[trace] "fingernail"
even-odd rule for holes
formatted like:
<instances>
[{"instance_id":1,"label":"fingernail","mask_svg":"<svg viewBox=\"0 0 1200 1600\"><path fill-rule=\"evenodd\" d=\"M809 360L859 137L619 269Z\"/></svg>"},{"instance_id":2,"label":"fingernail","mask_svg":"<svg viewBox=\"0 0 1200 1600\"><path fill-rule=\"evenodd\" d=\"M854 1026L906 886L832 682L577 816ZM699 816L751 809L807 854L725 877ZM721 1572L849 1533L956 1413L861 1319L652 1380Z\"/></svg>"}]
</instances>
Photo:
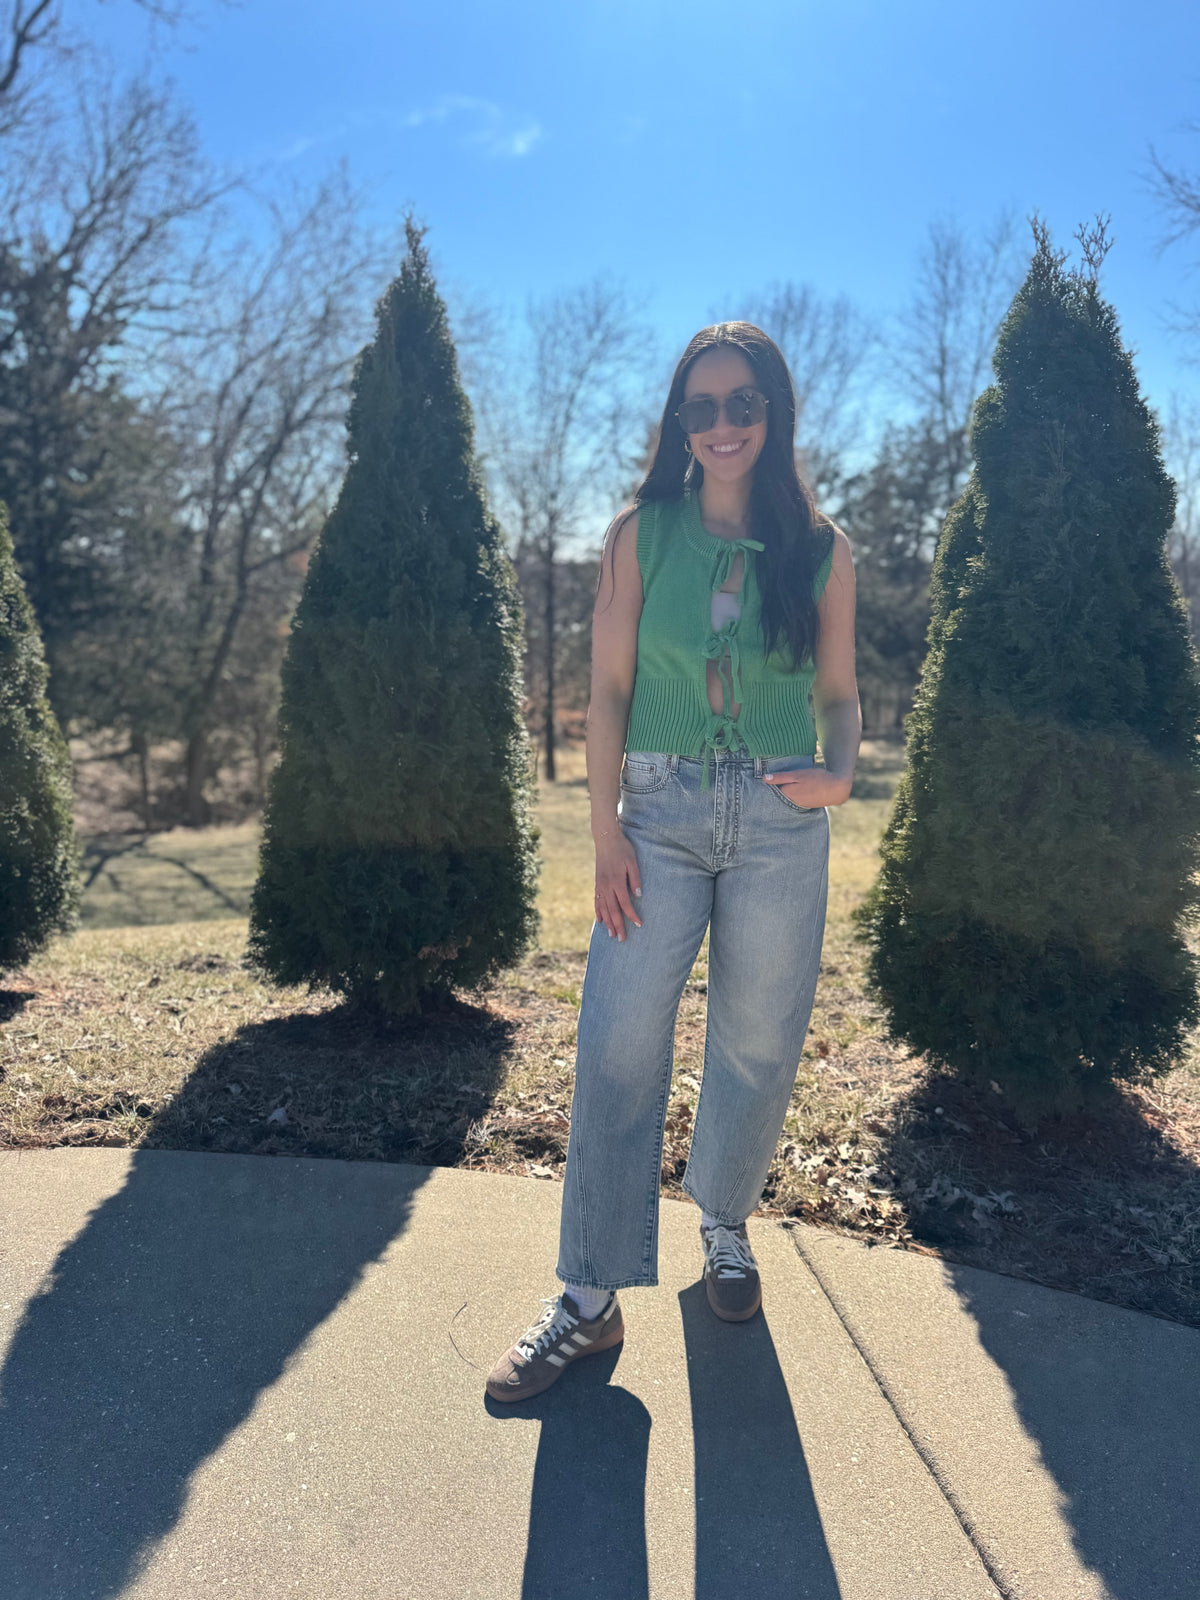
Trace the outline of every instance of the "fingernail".
<instances>
[{"instance_id":1,"label":"fingernail","mask_svg":"<svg viewBox=\"0 0 1200 1600\"><path fill-rule=\"evenodd\" d=\"M609 936L610 938L614 937L614 934L612 929L611 928L608 930Z\"/></svg>"},{"instance_id":2,"label":"fingernail","mask_svg":"<svg viewBox=\"0 0 1200 1600\"><path fill-rule=\"evenodd\" d=\"M636 897L641 897L642 891L640 887L634 888L634 893Z\"/></svg>"}]
</instances>

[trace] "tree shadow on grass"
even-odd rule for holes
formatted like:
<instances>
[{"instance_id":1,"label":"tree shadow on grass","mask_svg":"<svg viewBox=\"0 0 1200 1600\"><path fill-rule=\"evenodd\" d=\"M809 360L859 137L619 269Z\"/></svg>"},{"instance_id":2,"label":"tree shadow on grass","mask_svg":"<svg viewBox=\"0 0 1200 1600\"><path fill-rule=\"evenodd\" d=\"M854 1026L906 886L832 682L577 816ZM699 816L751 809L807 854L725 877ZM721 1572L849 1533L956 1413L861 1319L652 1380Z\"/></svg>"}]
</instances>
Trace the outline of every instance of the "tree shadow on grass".
<instances>
[{"instance_id":1,"label":"tree shadow on grass","mask_svg":"<svg viewBox=\"0 0 1200 1600\"><path fill-rule=\"evenodd\" d=\"M414 1143L411 1109L425 1082L448 1084L455 1066L470 1069L470 1094L486 1097L501 1069L506 1027L469 1007L466 1014L382 1032L336 1012L254 1024L202 1060L149 1137L169 1145L186 1130L189 1152L140 1148L132 1154L124 1186L98 1204L77 1236L62 1249L15 1331L0 1378L0 1452L6 1490L0 1549L5 1600L106 1600L122 1593L176 1522L186 1501L190 1476L244 1420L295 1353L407 1225L423 1171L388 1164L387 1155ZM352 1163L289 1157L281 1142L304 1135L304 1118L324 1113L364 1121L372 1091L359 1072L379 1088L385 1074L399 1085L409 1111L384 1108L381 1130L363 1138L375 1160ZM291 1086L295 1121L270 1123L268 1105L278 1085ZM235 1148L262 1149L264 1133L280 1160L256 1160ZM212 1107L243 1102L238 1122L223 1122ZM228 1091L235 1062L242 1092Z\"/></svg>"},{"instance_id":2,"label":"tree shadow on grass","mask_svg":"<svg viewBox=\"0 0 1200 1600\"><path fill-rule=\"evenodd\" d=\"M311 1013L294 1012L244 1025L235 1035L205 1053L180 1090L147 1126L143 1146L262 1154L285 1154L458 1165L469 1148L472 1125L487 1113L503 1075L516 1033L515 1023L481 1006L459 1001L434 1016L389 1021L346 1005Z\"/></svg>"},{"instance_id":3,"label":"tree shadow on grass","mask_svg":"<svg viewBox=\"0 0 1200 1600\"><path fill-rule=\"evenodd\" d=\"M0 1024L5 1024L15 1019L35 996L36 990L22 990L0 989Z\"/></svg>"},{"instance_id":4,"label":"tree shadow on grass","mask_svg":"<svg viewBox=\"0 0 1200 1600\"><path fill-rule=\"evenodd\" d=\"M1021 1277L1200 1328L1200 1158L1172 1139L1167 1121L1133 1093L1118 1092L1102 1110L1043 1121L1035 1130L1023 1129L992 1091L932 1070L897 1102L881 1145L881 1168L896 1180L914 1238L968 1264Z\"/></svg>"}]
</instances>

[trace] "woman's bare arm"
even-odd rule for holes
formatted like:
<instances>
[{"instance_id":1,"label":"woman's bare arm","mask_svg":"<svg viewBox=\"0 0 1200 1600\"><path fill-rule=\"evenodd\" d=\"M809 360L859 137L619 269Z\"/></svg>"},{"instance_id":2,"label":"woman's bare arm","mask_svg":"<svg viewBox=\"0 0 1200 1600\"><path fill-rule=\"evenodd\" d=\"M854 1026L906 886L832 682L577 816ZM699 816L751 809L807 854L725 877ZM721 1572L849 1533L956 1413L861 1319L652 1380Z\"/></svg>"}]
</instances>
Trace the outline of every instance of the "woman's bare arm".
<instances>
[{"instance_id":1,"label":"woman's bare arm","mask_svg":"<svg viewBox=\"0 0 1200 1600\"><path fill-rule=\"evenodd\" d=\"M855 576L850 543L845 533L835 528L832 568L820 604L820 636L815 658L817 669L812 691L817 731L826 770L845 786L844 800L849 798L861 736L861 710L856 681L854 628L855 622Z\"/></svg>"},{"instance_id":2,"label":"woman's bare arm","mask_svg":"<svg viewBox=\"0 0 1200 1600\"><path fill-rule=\"evenodd\" d=\"M840 804L849 798L861 735L861 711L856 682L854 636L855 610L855 578L851 548L847 535L835 527L831 571L819 604L820 631L815 656L816 672L813 685L814 714L824 765L792 773L768 776L764 781L778 782L798 805L814 807Z\"/></svg>"},{"instance_id":3,"label":"woman's bare arm","mask_svg":"<svg viewBox=\"0 0 1200 1600\"><path fill-rule=\"evenodd\" d=\"M605 923L611 936L625 939L625 917L641 925L630 896L640 896L641 886L634 849L621 828L617 814L621 772L636 670L638 626L642 607L642 580L636 552L638 509L628 507L615 520L604 550L592 628L591 692L587 719L586 754L592 833L596 849L596 918Z\"/></svg>"}]
</instances>

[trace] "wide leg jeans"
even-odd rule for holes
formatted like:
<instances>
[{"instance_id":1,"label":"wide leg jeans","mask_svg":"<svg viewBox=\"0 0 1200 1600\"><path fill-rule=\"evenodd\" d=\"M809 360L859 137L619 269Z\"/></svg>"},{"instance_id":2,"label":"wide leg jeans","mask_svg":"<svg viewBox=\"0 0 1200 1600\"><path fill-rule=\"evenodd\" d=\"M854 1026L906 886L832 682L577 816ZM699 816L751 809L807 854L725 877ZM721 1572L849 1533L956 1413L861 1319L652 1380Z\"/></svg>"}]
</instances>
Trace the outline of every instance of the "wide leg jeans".
<instances>
[{"instance_id":1,"label":"wide leg jeans","mask_svg":"<svg viewBox=\"0 0 1200 1600\"><path fill-rule=\"evenodd\" d=\"M827 811L797 806L762 776L814 764L811 754L766 758L720 751L710 788L702 786L702 761L672 754L628 751L621 776L621 824L636 852L643 893L635 902L643 926L627 922L627 938L620 942L598 920L593 927L582 994L556 1274L561 1281L601 1290L656 1284L660 1170L679 1000L708 927L709 931L707 1019L702 1081L682 1189L709 1214L735 1227L757 1206L779 1138L803 1048L815 992L826 913L829 837Z\"/></svg>"}]
</instances>

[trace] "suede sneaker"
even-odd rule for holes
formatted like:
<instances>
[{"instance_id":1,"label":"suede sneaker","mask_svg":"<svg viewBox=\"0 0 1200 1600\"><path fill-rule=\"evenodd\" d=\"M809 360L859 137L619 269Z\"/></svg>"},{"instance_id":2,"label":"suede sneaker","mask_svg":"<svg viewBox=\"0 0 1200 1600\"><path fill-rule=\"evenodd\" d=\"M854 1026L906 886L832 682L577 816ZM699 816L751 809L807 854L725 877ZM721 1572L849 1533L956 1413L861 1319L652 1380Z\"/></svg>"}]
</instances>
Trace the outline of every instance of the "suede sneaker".
<instances>
[{"instance_id":1,"label":"suede sneaker","mask_svg":"<svg viewBox=\"0 0 1200 1600\"><path fill-rule=\"evenodd\" d=\"M486 1379L486 1391L495 1401L518 1401L537 1395L554 1383L571 1362L581 1356L602 1352L621 1342L624 1335L622 1313L614 1290L604 1308L592 1319L582 1318L573 1297L565 1289L559 1296L543 1298L544 1313L500 1359Z\"/></svg>"},{"instance_id":2,"label":"suede sneaker","mask_svg":"<svg viewBox=\"0 0 1200 1600\"><path fill-rule=\"evenodd\" d=\"M708 1301L715 1314L723 1320L735 1321L748 1320L761 1306L761 1283L757 1264L750 1247L745 1223L734 1228L718 1224L710 1229L701 1224L700 1231L705 1258L704 1279Z\"/></svg>"}]
</instances>

